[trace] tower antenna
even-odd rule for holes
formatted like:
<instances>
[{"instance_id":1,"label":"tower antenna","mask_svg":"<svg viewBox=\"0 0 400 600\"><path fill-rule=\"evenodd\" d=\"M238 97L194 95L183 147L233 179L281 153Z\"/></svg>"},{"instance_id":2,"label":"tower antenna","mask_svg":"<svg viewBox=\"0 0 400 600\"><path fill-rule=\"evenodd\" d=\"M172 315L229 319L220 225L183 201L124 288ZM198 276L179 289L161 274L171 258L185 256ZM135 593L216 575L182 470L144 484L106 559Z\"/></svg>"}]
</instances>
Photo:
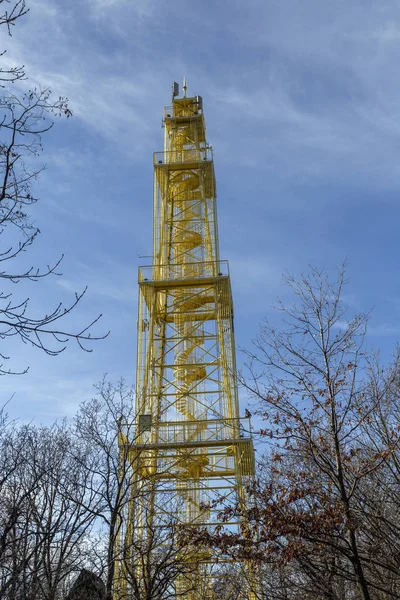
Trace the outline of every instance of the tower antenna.
<instances>
[{"instance_id":1,"label":"tower antenna","mask_svg":"<svg viewBox=\"0 0 400 600\"><path fill-rule=\"evenodd\" d=\"M178 96L179 94L179 85L177 82L173 82L172 85L172 100L173 102L174 98Z\"/></svg>"}]
</instances>

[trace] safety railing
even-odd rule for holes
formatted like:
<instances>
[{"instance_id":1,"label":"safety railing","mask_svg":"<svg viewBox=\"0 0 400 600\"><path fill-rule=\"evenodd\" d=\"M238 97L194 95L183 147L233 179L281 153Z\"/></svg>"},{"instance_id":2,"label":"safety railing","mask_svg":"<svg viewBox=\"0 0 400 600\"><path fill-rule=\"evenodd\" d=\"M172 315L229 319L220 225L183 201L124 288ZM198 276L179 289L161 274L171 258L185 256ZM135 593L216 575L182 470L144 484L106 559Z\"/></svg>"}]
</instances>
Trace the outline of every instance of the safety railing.
<instances>
[{"instance_id":1,"label":"safety railing","mask_svg":"<svg viewBox=\"0 0 400 600\"><path fill-rule=\"evenodd\" d=\"M180 102L164 107L164 118L165 120L173 118L185 117L189 116L190 117L200 115L202 114L202 101L200 96Z\"/></svg>"},{"instance_id":2,"label":"safety railing","mask_svg":"<svg viewBox=\"0 0 400 600\"><path fill-rule=\"evenodd\" d=\"M229 266L228 261L210 261L206 262L198 262L178 264L155 265L151 265L139 267L139 272L138 277L139 283L151 281L170 281L186 279L197 279L215 277L224 277L229 276Z\"/></svg>"},{"instance_id":3,"label":"safety railing","mask_svg":"<svg viewBox=\"0 0 400 600\"><path fill-rule=\"evenodd\" d=\"M195 443L220 443L226 441L228 445L237 440L251 438L250 420L246 417L234 419L209 420L187 421L179 421L153 424L150 415L141 415L138 426L133 425L121 424L121 432L133 443L170 444L174 445ZM145 425L142 417L148 417L148 421Z\"/></svg>"},{"instance_id":4,"label":"safety railing","mask_svg":"<svg viewBox=\"0 0 400 600\"><path fill-rule=\"evenodd\" d=\"M203 149L191 149L179 151L156 152L153 156L154 158L154 165L157 166L162 165L192 163L198 163L206 161L212 161L213 157L211 148L205 148Z\"/></svg>"}]
</instances>

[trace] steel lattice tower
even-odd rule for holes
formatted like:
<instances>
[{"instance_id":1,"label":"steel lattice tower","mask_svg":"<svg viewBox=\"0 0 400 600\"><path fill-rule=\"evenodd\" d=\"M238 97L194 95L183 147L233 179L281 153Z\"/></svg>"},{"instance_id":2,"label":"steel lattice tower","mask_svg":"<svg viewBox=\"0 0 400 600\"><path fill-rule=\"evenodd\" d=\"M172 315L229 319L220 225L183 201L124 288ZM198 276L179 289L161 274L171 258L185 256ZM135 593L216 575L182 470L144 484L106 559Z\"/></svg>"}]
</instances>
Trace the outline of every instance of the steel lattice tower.
<instances>
[{"instance_id":1,"label":"steel lattice tower","mask_svg":"<svg viewBox=\"0 0 400 600\"><path fill-rule=\"evenodd\" d=\"M139 268L139 296L136 419L133 433L126 433L121 427L120 450L128 451L132 467L133 492L129 506L128 524L119 537L118 546L126 548L116 570L116 599L135 598L127 573L137 568L134 555L137 541L146 546L157 529L174 525L206 527L212 530L218 523L217 515L223 506L235 501L244 502L243 478L254 473L254 454L248 421L239 417L233 323L233 306L228 263L219 259L216 207L216 190L212 150L206 141L206 130L201 96L187 97L184 83L184 97L178 98L177 85L174 83L172 103L164 112L164 152L154 153L154 265ZM186 600L231 597L228 586L224 586L223 597L217 590L216 580L221 563L213 553L203 548L188 548L182 554L182 559L193 566L183 575L178 573L172 585L174 597ZM230 530L237 528L240 523L228 523ZM250 598L253 594L244 592L242 598Z\"/></svg>"}]
</instances>

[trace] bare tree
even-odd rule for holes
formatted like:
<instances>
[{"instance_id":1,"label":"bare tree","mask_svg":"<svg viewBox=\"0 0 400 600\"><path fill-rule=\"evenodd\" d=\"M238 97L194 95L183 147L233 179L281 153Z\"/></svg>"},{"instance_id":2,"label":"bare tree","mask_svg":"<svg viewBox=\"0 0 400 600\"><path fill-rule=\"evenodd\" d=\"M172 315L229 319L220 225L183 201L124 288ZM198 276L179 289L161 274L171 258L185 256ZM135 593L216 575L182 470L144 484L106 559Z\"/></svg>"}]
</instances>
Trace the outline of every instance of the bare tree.
<instances>
[{"instance_id":1,"label":"bare tree","mask_svg":"<svg viewBox=\"0 0 400 600\"><path fill-rule=\"evenodd\" d=\"M36 163L42 148L42 137L53 125L52 117L72 115L66 98L53 98L50 89L35 89L27 91L17 85L25 76L24 68L19 66L0 68L0 79L2 90L0 95L0 278L3 284L0 293L0 339L6 341L9 337L18 336L23 343L28 343L53 356L62 353L68 341L73 339L85 350L91 351L84 343L105 337L93 334L93 327L100 317L94 319L84 327L76 331L65 329L61 324L83 298L86 289L75 295L75 299L68 305L59 304L40 316L33 316L29 298L14 298L11 285L23 281L36 282L51 275L60 275L58 270L63 257L56 260L43 269L30 265L21 269L18 263L34 242L40 232L31 219L29 210L38 199L33 192L33 184L44 168ZM0 24L10 33L17 20L26 15L28 11L25 0L0 0ZM4 349L0 351L0 374L16 373L3 363L9 359L7 346L3 345ZM13 89L6 89L13 83ZM0 56L4 59L4 51Z\"/></svg>"},{"instance_id":2,"label":"bare tree","mask_svg":"<svg viewBox=\"0 0 400 600\"><path fill-rule=\"evenodd\" d=\"M121 422L126 423L125 434L130 436L130 429L134 427L135 420L133 387L127 386L122 379L116 385L104 378L96 387L97 394L93 399L82 404L75 420L75 434L91 448L93 458L90 468L93 476L92 485L98 499L94 513L102 530L101 542L97 546L98 567L105 577L107 600L112 598L115 573L117 540L119 535L123 516L132 494L132 472L135 468L129 455L129 448L125 445L119 448L119 439ZM87 510L93 510L90 506Z\"/></svg>"},{"instance_id":3,"label":"bare tree","mask_svg":"<svg viewBox=\"0 0 400 600\"><path fill-rule=\"evenodd\" d=\"M313 269L298 282L291 277L285 278L297 301L294 305L278 304L277 309L282 315L282 327L278 328L267 322L263 323L253 351L248 351L250 376L244 383L254 400L259 403L259 414L265 421L260 433L272 445L268 459L264 459L259 476L249 489L256 501L245 517L259 532L258 543L242 541L241 551L279 565L293 565L304 581L301 587L320 588L319 597L335 600L342 597L344 584L348 599L358 595L367 600L381 593L382 597L399 597L399 593L375 577L378 566L389 576L391 571L389 564L379 564L379 559L366 552L366 532L363 528L363 516L360 506L363 489L386 468L399 441L398 428L387 438L376 438L374 448L366 444L365 430L390 385L391 376L367 398L369 362L364 347L368 315L362 313L349 319L341 298L343 287L346 282L344 267L332 283L324 272ZM397 364L391 373L398 371Z\"/></svg>"},{"instance_id":4,"label":"bare tree","mask_svg":"<svg viewBox=\"0 0 400 600\"><path fill-rule=\"evenodd\" d=\"M383 368L378 358L371 362L368 381L368 386L363 402L372 405L373 409L368 419L363 423L364 439L362 454L369 456L379 456L384 448L391 449L382 468L372 471L363 481L357 491L358 508L362 525L363 542L365 554L370 558L369 565L374 579L382 589L388 589L389 593L387 597L394 594L400 585L400 547L399 543L400 525L400 448L398 444L400 415L400 385L399 356L398 351L389 367Z\"/></svg>"},{"instance_id":5,"label":"bare tree","mask_svg":"<svg viewBox=\"0 0 400 600\"><path fill-rule=\"evenodd\" d=\"M27 548L30 539L29 518L29 496L36 491L40 482L32 478L28 464L28 453L26 449L26 439L24 433L18 431L12 423L8 422L7 416L2 410L0 428L0 571L0 597L7 597L14 598L19 588L20 580L26 564L32 554Z\"/></svg>"},{"instance_id":6,"label":"bare tree","mask_svg":"<svg viewBox=\"0 0 400 600\"><path fill-rule=\"evenodd\" d=\"M0 26L7 29L9 35L11 36L12 32L12 27L14 27L17 20L26 15L29 9L26 6L25 0L16 0L12 1L8 0L0 0ZM24 79L25 75L24 66L16 66L7 68L0 67L0 82L3 82L0 87L5 87L5 83L13 83L19 80ZM4 49L0 54L0 58L7 53Z\"/></svg>"},{"instance_id":7,"label":"bare tree","mask_svg":"<svg viewBox=\"0 0 400 600\"><path fill-rule=\"evenodd\" d=\"M13 467L3 470L2 500L6 508L2 542L3 551L0 557L0 596L6 600L57 600L65 583L80 571L82 564L89 562L90 548L90 533L95 522L94 511L98 498L93 494L91 482L92 474L86 463L90 454L84 444L73 436L65 424L49 428L28 426L10 429L4 439L6 447L12 448L9 464Z\"/></svg>"}]
</instances>

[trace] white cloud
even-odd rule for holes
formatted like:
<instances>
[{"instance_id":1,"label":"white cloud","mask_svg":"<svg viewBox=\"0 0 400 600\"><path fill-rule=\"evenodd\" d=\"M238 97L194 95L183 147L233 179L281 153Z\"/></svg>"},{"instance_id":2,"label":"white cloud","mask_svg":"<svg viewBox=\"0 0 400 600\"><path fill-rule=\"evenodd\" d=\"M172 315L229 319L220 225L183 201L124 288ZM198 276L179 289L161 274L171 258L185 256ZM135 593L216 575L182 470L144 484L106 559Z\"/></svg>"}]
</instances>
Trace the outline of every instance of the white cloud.
<instances>
[{"instance_id":1,"label":"white cloud","mask_svg":"<svg viewBox=\"0 0 400 600\"><path fill-rule=\"evenodd\" d=\"M121 8L126 11L128 9L133 11L140 18L149 17L154 13L155 5L154 0L87 0L87 7L95 18L110 18L110 13L115 10Z\"/></svg>"},{"instance_id":2,"label":"white cloud","mask_svg":"<svg viewBox=\"0 0 400 600\"><path fill-rule=\"evenodd\" d=\"M390 324L386 323L382 323L377 325L370 325L368 328L368 334L371 336L398 336L400 333L400 326L394 326Z\"/></svg>"}]
</instances>

